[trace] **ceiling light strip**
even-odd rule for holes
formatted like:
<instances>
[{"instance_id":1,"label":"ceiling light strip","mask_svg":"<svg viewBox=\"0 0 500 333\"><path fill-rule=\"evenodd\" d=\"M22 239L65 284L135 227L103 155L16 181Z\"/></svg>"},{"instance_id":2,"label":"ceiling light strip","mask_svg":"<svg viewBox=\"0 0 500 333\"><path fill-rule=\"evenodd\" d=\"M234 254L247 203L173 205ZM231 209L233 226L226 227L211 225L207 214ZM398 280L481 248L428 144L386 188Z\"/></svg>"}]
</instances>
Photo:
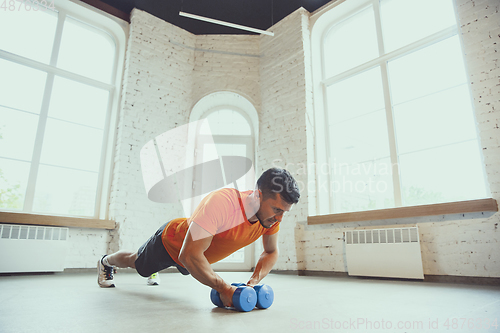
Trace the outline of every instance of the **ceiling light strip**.
<instances>
[{"instance_id":1,"label":"ceiling light strip","mask_svg":"<svg viewBox=\"0 0 500 333\"><path fill-rule=\"evenodd\" d=\"M272 36L274 36L274 34L275 33L262 30L244 26L227 22L222 21L192 14L186 13L181 11L179 14L181 16L199 20L211 23L217 24L234 28L248 31L267 35Z\"/></svg>"}]
</instances>

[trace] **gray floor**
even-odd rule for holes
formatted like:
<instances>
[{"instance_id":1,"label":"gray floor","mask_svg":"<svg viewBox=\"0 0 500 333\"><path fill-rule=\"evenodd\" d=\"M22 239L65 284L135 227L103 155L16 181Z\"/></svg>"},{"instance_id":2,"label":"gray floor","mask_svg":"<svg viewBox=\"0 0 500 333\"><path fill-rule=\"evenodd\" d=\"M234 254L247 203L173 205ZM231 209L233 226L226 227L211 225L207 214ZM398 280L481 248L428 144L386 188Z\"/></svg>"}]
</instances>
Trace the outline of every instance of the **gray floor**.
<instances>
[{"instance_id":1,"label":"gray floor","mask_svg":"<svg viewBox=\"0 0 500 333\"><path fill-rule=\"evenodd\" d=\"M115 277L117 288L101 289L96 285L96 275L88 273L23 276L0 276L0 332L214 332L336 332L500 332L500 287L351 278L311 277L271 274L264 281L275 289L275 303L268 309L243 313L214 307L209 298L209 288L200 284L191 277L185 277L177 273L161 274L162 284L158 286L147 286L144 279L135 273L119 272ZM223 273L219 275L227 281L246 281L250 273ZM485 328L488 319L492 324L495 319L499 327Z\"/></svg>"}]
</instances>

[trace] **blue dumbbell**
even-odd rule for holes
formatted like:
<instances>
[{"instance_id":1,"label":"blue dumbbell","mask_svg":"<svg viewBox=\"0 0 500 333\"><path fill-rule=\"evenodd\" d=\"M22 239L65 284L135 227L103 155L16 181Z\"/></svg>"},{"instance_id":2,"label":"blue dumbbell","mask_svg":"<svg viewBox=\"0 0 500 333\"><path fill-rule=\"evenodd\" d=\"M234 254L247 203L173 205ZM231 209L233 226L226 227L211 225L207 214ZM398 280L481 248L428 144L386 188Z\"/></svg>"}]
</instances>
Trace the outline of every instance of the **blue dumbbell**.
<instances>
[{"instance_id":1,"label":"blue dumbbell","mask_svg":"<svg viewBox=\"0 0 500 333\"><path fill-rule=\"evenodd\" d=\"M258 285L254 286L254 290L256 291L257 297L257 302L256 306L261 309L265 309L269 308L272 304L274 300L274 293L271 287L267 285L263 284L262 285ZM241 286L245 286L245 284L243 283L233 283L231 284L238 287Z\"/></svg>"},{"instance_id":2,"label":"blue dumbbell","mask_svg":"<svg viewBox=\"0 0 500 333\"><path fill-rule=\"evenodd\" d=\"M256 291L257 295L257 302L256 306L261 309L265 309L269 308L272 304L274 299L274 293L271 287L267 285L263 284L264 285L258 285L254 286L254 290Z\"/></svg>"},{"instance_id":3,"label":"blue dumbbell","mask_svg":"<svg viewBox=\"0 0 500 333\"><path fill-rule=\"evenodd\" d=\"M224 306L224 305L222 301L218 292L214 289L212 289L210 294L210 298L213 304L219 307L223 308Z\"/></svg>"},{"instance_id":4,"label":"blue dumbbell","mask_svg":"<svg viewBox=\"0 0 500 333\"><path fill-rule=\"evenodd\" d=\"M271 287L267 285L263 284L262 285L258 285L254 286L254 290L256 291L257 297L257 302L256 306L261 309L265 309L269 308L272 304L274 300L274 293ZM245 286L245 284L243 283L232 283L233 286Z\"/></svg>"},{"instance_id":5,"label":"blue dumbbell","mask_svg":"<svg viewBox=\"0 0 500 333\"><path fill-rule=\"evenodd\" d=\"M233 294L232 301L235 308L239 311L246 312L250 311L254 309L257 303L257 295L254 289L243 284L232 284L238 287ZM219 307L224 307L223 303L218 292L214 288L211 291L210 297L213 304Z\"/></svg>"},{"instance_id":6,"label":"blue dumbbell","mask_svg":"<svg viewBox=\"0 0 500 333\"><path fill-rule=\"evenodd\" d=\"M274 293L273 288L272 288L266 284L260 284L253 287L255 291L257 294L257 304L256 304L259 309L266 309L272 305L274 300ZM232 286L241 287L239 286L244 286L247 284L241 283L231 283Z\"/></svg>"}]
</instances>

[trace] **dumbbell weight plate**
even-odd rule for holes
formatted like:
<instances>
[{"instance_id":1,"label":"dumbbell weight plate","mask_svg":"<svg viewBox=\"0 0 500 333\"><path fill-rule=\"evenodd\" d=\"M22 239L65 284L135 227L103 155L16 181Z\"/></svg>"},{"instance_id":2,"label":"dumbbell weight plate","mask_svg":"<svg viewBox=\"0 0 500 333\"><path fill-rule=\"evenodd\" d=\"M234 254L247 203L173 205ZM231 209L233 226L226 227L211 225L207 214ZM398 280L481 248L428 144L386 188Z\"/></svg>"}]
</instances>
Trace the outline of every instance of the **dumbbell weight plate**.
<instances>
[{"instance_id":1,"label":"dumbbell weight plate","mask_svg":"<svg viewBox=\"0 0 500 333\"><path fill-rule=\"evenodd\" d=\"M213 304L219 307L225 308L223 307L225 307L220 297L220 294L214 289L212 289L210 294L210 298ZM238 287L241 286L245 286L245 284L243 283L233 283L230 285Z\"/></svg>"},{"instance_id":2,"label":"dumbbell weight plate","mask_svg":"<svg viewBox=\"0 0 500 333\"><path fill-rule=\"evenodd\" d=\"M267 285L258 285L254 287L254 288L257 294L257 300L258 298L256 305L258 308L265 309L269 308L272 304L274 300L274 293L271 287Z\"/></svg>"},{"instance_id":3,"label":"dumbbell weight plate","mask_svg":"<svg viewBox=\"0 0 500 333\"><path fill-rule=\"evenodd\" d=\"M224 305L222 301L218 292L214 289L212 289L210 295L211 300L213 304L219 307L224 308Z\"/></svg>"},{"instance_id":4,"label":"dumbbell weight plate","mask_svg":"<svg viewBox=\"0 0 500 333\"><path fill-rule=\"evenodd\" d=\"M254 309L257 303L257 296L256 291L251 287L241 286L236 289L233 295L232 301L234 306L237 310L246 312L250 311Z\"/></svg>"}]
</instances>

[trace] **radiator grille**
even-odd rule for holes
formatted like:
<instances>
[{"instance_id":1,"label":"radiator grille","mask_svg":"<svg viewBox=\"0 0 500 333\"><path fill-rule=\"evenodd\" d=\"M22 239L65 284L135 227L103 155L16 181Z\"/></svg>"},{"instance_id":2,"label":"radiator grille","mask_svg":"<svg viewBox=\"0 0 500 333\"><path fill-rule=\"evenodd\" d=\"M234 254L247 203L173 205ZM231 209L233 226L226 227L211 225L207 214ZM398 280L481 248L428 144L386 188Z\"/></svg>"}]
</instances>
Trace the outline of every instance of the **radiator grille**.
<instances>
[{"instance_id":1,"label":"radiator grille","mask_svg":"<svg viewBox=\"0 0 500 333\"><path fill-rule=\"evenodd\" d=\"M68 228L52 227L32 226L28 226L10 225L2 224L0 227L0 234L2 239L9 239L16 240L14 239L27 240L25 239L34 240L57 240L66 241L68 233Z\"/></svg>"},{"instance_id":2,"label":"radiator grille","mask_svg":"<svg viewBox=\"0 0 500 333\"><path fill-rule=\"evenodd\" d=\"M69 228L19 225L0 224L0 252L2 255L0 259L0 273L31 272L44 272L63 271L68 246Z\"/></svg>"},{"instance_id":3,"label":"radiator grille","mask_svg":"<svg viewBox=\"0 0 500 333\"><path fill-rule=\"evenodd\" d=\"M418 227L403 227L399 228L372 229L356 230L345 230L345 239L346 261L349 275L360 276L393 277L400 278L423 279L424 275L420 248Z\"/></svg>"},{"instance_id":4,"label":"radiator grille","mask_svg":"<svg viewBox=\"0 0 500 333\"><path fill-rule=\"evenodd\" d=\"M414 227L410 227L408 228L402 228L380 229L360 230L346 231L345 238L347 244L364 244L379 243L383 244L388 243L406 243L419 242L418 228Z\"/></svg>"}]
</instances>

